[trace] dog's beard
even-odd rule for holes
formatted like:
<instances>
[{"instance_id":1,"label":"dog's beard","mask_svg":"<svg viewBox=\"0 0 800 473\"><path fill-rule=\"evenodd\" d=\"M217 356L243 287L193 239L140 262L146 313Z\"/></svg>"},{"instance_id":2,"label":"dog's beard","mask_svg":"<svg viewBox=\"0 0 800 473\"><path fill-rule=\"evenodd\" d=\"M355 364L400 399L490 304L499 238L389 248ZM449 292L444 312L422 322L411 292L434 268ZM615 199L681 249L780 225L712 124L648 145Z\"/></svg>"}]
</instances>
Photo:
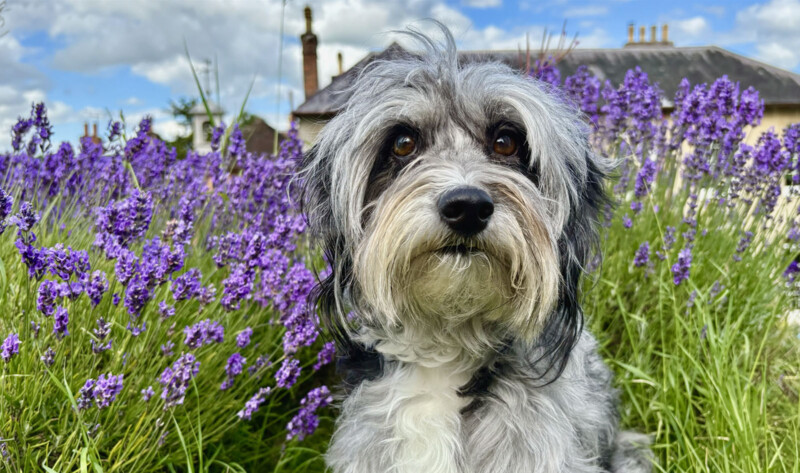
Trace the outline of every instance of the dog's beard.
<instances>
[{"instance_id":1,"label":"dog's beard","mask_svg":"<svg viewBox=\"0 0 800 473\"><path fill-rule=\"evenodd\" d=\"M374 203L364 237L355 254L354 275L359 288L357 302L367 305L361 312L370 326L388 334L409 331L430 335L431 341L444 342L449 335L457 344L476 347L493 344L506 333L531 340L538 335L556 302L559 280L558 257L552 229L545 227L542 213L537 211L537 191L529 181L515 172L496 166L482 173L483 185L491 190L495 201L495 210L489 227L478 235L468 238L458 237L442 223L432 202L446 187L446 172L432 166L400 179Z\"/></svg>"}]
</instances>

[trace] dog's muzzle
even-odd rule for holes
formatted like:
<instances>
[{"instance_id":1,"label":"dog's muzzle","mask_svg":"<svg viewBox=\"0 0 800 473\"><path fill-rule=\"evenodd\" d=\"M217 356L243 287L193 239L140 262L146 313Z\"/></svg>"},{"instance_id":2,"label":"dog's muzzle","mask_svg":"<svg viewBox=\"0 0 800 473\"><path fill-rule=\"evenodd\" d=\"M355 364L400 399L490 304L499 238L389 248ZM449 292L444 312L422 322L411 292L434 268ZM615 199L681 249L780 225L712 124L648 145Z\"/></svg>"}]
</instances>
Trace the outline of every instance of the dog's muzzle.
<instances>
[{"instance_id":1,"label":"dog's muzzle","mask_svg":"<svg viewBox=\"0 0 800 473\"><path fill-rule=\"evenodd\" d=\"M441 195L438 201L438 207L439 215L449 228L462 237L468 237L478 234L486 228L494 211L494 204L488 193L475 187L460 187L455 189L447 191Z\"/></svg>"}]
</instances>

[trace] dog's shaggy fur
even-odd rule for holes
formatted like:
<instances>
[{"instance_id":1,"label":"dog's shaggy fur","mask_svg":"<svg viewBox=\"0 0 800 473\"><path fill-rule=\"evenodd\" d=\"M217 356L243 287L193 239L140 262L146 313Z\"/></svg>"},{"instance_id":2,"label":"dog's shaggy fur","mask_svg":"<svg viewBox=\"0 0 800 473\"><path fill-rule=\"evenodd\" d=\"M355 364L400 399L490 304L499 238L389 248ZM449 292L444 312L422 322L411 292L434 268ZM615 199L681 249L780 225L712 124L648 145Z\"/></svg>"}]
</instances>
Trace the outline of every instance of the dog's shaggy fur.
<instances>
[{"instance_id":1,"label":"dog's shaggy fur","mask_svg":"<svg viewBox=\"0 0 800 473\"><path fill-rule=\"evenodd\" d=\"M583 329L578 283L596 245L595 221L602 205L607 164L588 147L586 127L576 111L543 85L503 65L483 62L460 63L451 34L444 27L442 44L416 32L409 32L426 50L372 63L360 74L346 107L326 125L303 162L304 206L312 231L323 243L332 271L320 284L316 295L323 322L336 339L348 390L326 460L335 473L464 473L649 472L652 466L646 436L618 431L617 399L610 372L598 354L595 339ZM443 214L441 198L455 189L464 189L489 201L494 209L484 228L456 231ZM507 156L492 146L499 139L517 139L518 150ZM414 150L406 156L392 145L410 141Z\"/></svg>"}]
</instances>

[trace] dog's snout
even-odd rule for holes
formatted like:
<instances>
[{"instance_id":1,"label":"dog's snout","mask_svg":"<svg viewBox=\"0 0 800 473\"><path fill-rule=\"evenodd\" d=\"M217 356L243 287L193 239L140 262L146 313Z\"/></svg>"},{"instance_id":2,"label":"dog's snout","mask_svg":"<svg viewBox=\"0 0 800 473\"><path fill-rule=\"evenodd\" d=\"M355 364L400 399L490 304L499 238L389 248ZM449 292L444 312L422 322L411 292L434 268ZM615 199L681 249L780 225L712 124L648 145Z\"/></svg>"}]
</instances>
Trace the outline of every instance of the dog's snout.
<instances>
[{"instance_id":1,"label":"dog's snout","mask_svg":"<svg viewBox=\"0 0 800 473\"><path fill-rule=\"evenodd\" d=\"M438 207L439 213L444 222L453 230L463 236L472 236L485 229L494 211L494 204L489 194L482 190L474 187L461 187L456 189L445 192L438 200Z\"/></svg>"}]
</instances>

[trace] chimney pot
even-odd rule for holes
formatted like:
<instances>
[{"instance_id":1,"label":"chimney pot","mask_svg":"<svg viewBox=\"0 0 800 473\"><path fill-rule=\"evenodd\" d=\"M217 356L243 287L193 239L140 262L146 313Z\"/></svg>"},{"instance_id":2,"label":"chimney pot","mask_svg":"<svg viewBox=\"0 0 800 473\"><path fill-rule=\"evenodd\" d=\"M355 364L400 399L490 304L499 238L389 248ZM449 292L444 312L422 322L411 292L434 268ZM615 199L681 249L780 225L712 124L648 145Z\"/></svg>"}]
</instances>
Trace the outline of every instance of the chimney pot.
<instances>
[{"instance_id":1,"label":"chimney pot","mask_svg":"<svg viewBox=\"0 0 800 473\"><path fill-rule=\"evenodd\" d=\"M646 30L645 26L640 26L639 31L639 41L640 43L644 43L646 34L645 32Z\"/></svg>"},{"instance_id":2,"label":"chimney pot","mask_svg":"<svg viewBox=\"0 0 800 473\"><path fill-rule=\"evenodd\" d=\"M87 137L89 136L88 129L88 123L85 122L84 125L84 136Z\"/></svg>"},{"instance_id":3,"label":"chimney pot","mask_svg":"<svg viewBox=\"0 0 800 473\"><path fill-rule=\"evenodd\" d=\"M669 43L668 34L668 26L669 25L666 24L662 25L662 42L665 43Z\"/></svg>"},{"instance_id":4,"label":"chimney pot","mask_svg":"<svg viewBox=\"0 0 800 473\"><path fill-rule=\"evenodd\" d=\"M650 42L652 43L656 43L657 41L657 37L656 33L657 29L656 25L652 25L651 28L651 37Z\"/></svg>"},{"instance_id":5,"label":"chimney pot","mask_svg":"<svg viewBox=\"0 0 800 473\"><path fill-rule=\"evenodd\" d=\"M634 43L634 24L629 22L628 27L628 43Z\"/></svg>"},{"instance_id":6,"label":"chimney pot","mask_svg":"<svg viewBox=\"0 0 800 473\"><path fill-rule=\"evenodd\" d=\"M97 137L97 123L94 123L93 126L93 132L92 137L95 138Z\"/></svg>"},{"instance_id":7,"label":"chimney pot","mask_svg":"<svg viewBox=\"0 0 800 473\"><path fill-rule=\"evenodd\" d=\"M310 6L307 5L304 10L305 17L306 23L306 33L311 35L312 31L312 12Z\"/></svg>"},{"instance_id":8,"label":"chimney pot","mask_svg":"<svg viewBox=\"0 0 800 473\"><path fill-rule=\"evenodd\" d=\"M339 75L343 74L343 57L342 52L338 52L337 54L338 72Z\"/></svg>"}]
</instances>

